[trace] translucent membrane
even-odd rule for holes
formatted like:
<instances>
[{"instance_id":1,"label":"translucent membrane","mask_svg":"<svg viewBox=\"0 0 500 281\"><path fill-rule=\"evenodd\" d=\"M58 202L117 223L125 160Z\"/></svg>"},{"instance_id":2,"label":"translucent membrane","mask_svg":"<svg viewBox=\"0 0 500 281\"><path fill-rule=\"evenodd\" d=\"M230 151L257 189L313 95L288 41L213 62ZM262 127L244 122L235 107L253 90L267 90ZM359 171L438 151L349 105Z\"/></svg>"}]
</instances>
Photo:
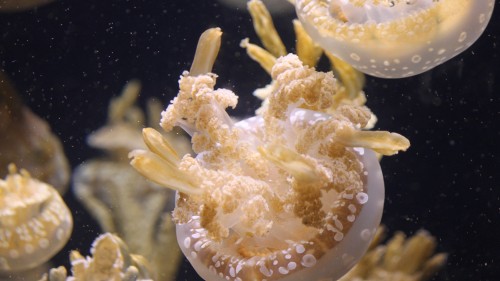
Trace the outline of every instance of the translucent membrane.
<instances>
[{"instance_id":1,"label":"translucent membrane","mask_svg":"<svg viewBox=\"0 0 500 281\"><path fill-rule=\"evenodd\" d=\"M298 17L311 37L327 51L336 55L364 73L383 78L399 78L412 76L434 68L464 51L476 41L485 29L491 17L494 6L494 0L394 0L390 1L360 0L296 0L296 9Z\"/></svg>"},{"instance_id":2,"label":"translucent membrane","mask_svg":"<svg viewBox=\"0 0 500 281\"><path fill-rule=\"evenodd\" d=\"M317 243L322 241L324 235L318 234L308 240L288 241L284 238L280 242L289 244L282 247L270 240L267 245L274 245L273 250L245 258L236 254L239 247L245 247L234 242L214 243L208 236L206 230L201 227L199 217L194 217L189 223L177 225L177 237L181 250L197 272L204 280L218 281L235 280L270 280L293 281L328 280L337 280L353 267L365 252L380 222L384 203L384 187L383 176L375 153L369 149L357 148L357 153L364 166L366 176L365 181L364 193L360 193L351 199L362 204L362 209L348 232L344 233L342 237L338 237L329 229L324 229L325 234L340 241L334 248L317 250ZM302 229L288 228L287 235L294 233L299 236ZM266 241L259 241L261 248L266 245ZM256 120L250 120L251 124Z\"/></svg>"}]
</instances>

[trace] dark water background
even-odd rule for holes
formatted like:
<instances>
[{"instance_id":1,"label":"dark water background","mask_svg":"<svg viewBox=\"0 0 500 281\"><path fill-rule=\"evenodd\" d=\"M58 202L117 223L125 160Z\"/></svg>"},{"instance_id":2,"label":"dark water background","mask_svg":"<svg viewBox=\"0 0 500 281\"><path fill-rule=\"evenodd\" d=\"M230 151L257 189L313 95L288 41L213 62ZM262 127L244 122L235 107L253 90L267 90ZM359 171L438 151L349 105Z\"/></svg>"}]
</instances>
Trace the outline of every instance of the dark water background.
<instances>
[{"instance_id":1,"label":"dark water background","mask_svg":"<svg viewBox=\"0 0 500 281\"><path fill-rule=\"evenodd\" d=\"M219 77L218 86L233 89L240 97L238 108L232 113L240 116L251 115L260 102L250 94L254 89L266 85L270 78L257 64L250 60L239 46L240 40L247 37L258 44L248 13L244 10L236 11L209 0L171 1L132 0L128 1L94 0L81 1L61 0L32 11L0 15L0 67L9 75L27 104L40 116L46 119L63 142L66 153L73 167L99 154L86 145L85 136L105 123L109 98L118 94L127 81L136 77L144 84L140 99L143 104L148 97L156 97L166 104L177 92L177 81L181 72L189 68L199 34L207 28L218 26L224 30L222 49L214 68ZM461 55L427 73L412 78L397 80L367 79L366 92L369 106L378 117L377 129L399 132L410 139L412 146L407 152L382 160L387 195L383 222L391 231L400 230L411 234L422 228L429 230L439 241L438 251L450 253L447 265L434 280L500 280L500 191L500 150L498 146L500 139L500 1L488 28L476 43ZM80 249L85 255L100 230L68 191L65 198L72 209L75 220L74 234L67 246L55 259L58 264L66 262L69 249ZM290 51L294 43L291 21L293 14L275 17L275 23ZM176 280L196 280L188 264L184 263Z\"/></svg>"}]
</instances>

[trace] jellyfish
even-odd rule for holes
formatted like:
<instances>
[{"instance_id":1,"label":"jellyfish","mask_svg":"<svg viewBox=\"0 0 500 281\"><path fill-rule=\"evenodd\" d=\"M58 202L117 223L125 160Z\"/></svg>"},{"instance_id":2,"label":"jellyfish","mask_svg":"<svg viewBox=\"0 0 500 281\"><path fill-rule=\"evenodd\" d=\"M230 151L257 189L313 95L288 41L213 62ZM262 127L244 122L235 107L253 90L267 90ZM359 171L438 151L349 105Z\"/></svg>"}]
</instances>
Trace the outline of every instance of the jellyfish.
<instances>
[{"instance_id":1,"label":"jellyfish","mask_svg":"<svg viewBox=\"0 0 500 281\"><path fill-rule=\"evenodd\" d=\"M368 252L362 258L357 265L338 281L350 281L355 280L376 281L395 280L404 281L423 281L430 280L432 276L446 264L448 254L444 253L435 253L437 244L436 239L427 231L422 229L417 231L414 235L408 237L403 233L398 231L384 244L379 244L385 237L387 229L382 224L378 229Z\"/></svg>"},{"instance_id":2,"label":"jellyfish","mask_svg":"<svg viewBox=\"0 0 500 281\"><path fill-rule=\"evenodd\" d=\"M151 272L151 266L143 256L131 253L125 242L116 235L109 233L104 233L95 239L90 250L91 256L86 257L76 250L71 251L70 256L72 276L68 277L68 273L65 267L61 266L51 269L49 274L45 274L39 281L88 280L140 281L149 281L156 280Z\"/></svg>"},{"instance_id":3,"label":"jellyfish","mask_svg":"<svg viewBox=\"0 0 500 281\"><path fill-rule=\"evenodd\" d=\"M238 97L228 89L214 89L217 77L211 70L220 45L221 30L214 28L207 31L201 36L191 69L183 73L179 81L180 93L162 113L161 126L166 132L178 125L191 135L195 156L187 155L180 157L161 133L151 128L143 129L143 135L147 150L135 150L130 153L132 166L143 175L164 187L177 190L176 207L173 212L178 242L183 253L203 279L212 281L271 280L336 280L350 269L365 252L380 222L384 200L384 186L382 173L375 152L391 155L408 148L410 142L399 134L382 131L363 131L372 115L367 107L349 104L333 107L335 95L341 87L331 72L323 73L303 64L295 54L279 57L270 72L276 86L267 99L267 105L255 116L235 122L226 112L226 108L236 106Z\"/></svg>"},{"instance_id":4,"label":"jellyfish","mask_svg":"<svg viewBox=\"0 0 500 281\"><path fill-rule=\"evenodd\" d=\"M0 12L12 12L23 11L31 9L45 5L55 0L1 0L0 3Z\"/></svg>"},{"instance_id":5,"label":"jellyfish","mask_svg":"<svg viewBox=\"0 0 500 281\"><path fill-rule=\"evenodd\" d=\"M67 242L71 234L73 223L70 211L57 191L52 186L32 178L26 170L21 170L19 174L15 165L11 164L9 168L9 173L4 180L0 180L0 274L31 269L44 263L54 256Z\"/></svg>"},{"instance_id":6,"label":"jellyfish","mask_svg":"<svg viewBox=\"0 0 500 281\"><path fill-rule=\"evenodd\" d=\"M148 181L134 170L128 163L127 155L129 150L144 147L141 130L146 124L153 126L159 124L156 120L164 107L156 100L148 100L147 111L143 111L137 104L137 99L141 88L139 80L131 80L125 87L121 95L113 99L110 103L108 113L108 120L106 124L88 136L88 143L91 147L98 148L104 151L106 156L87 160L76 168L73 175L73 190L77 198L101 226L101 230L119 235L128 246L131 252L141 255L153 265L157 274L156 281L173 280L182 256L175 237L175 229L170 216L170 212L173 208L175 193L169 190L160 189L153 183ZM187 139L181 134L172 133L166 135L175 146L178 151L189 147ZM154 122L148 123L152 119L145 116L151 117L155 115Z\"/></svg>"},{"instance_id":7,"label":"jellyfish","mask_svg":"<svg viewBox=\"0 0 500 281\"><path fill-rule=\"evenodd\" d=\"M436 67L466 50L478 39L485 29L491 17L494 6L494 0L366 0L295 0L296 10L298 17L313 40L327 50L366 74L384 78L401 78L416 75Z\"/></svg>"},{"instance_id":8,"label":"jellyfish","mask_svg":"<svg viewBox=\"0 0 500 281\"><path fill-rule=\"evenodd\" d=\"M49 124L23 104L21 98L8 77L4 72L0 71L0 178L8 174L8 164L12 163L28 171L32 177L49 184L57 189L61 195L67 190L70 176L70 167L61 142L57 135L53 133Z\"/></svg>"}]
</instances>

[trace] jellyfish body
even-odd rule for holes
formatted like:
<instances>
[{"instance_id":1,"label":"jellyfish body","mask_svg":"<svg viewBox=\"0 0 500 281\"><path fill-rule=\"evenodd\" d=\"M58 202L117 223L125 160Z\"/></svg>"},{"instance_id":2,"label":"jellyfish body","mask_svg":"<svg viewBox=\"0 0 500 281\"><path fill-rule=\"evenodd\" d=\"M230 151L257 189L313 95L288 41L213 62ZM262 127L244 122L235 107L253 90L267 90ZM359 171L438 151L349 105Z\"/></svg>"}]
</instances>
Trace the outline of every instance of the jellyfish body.
<instances>
[{"instance_id":1,"label":"jellyfish body","mask_svg":"<svg viewBox=\"0 0 500 281\"><path fill-rule=\"evenodd\" d=\"M278 137L279 145L269 140L269 125L263 116L257 116L235 123L228 120L223 124L230 127L236 138L229 141L243 151L233 151L233 155L241 158L238 162L248 162L239 167L232 160L221 155L215 160L211 150L200 151L196 158L184 157L177 172L179 178L189 177L199 184L201 194L193 192L189 196L179 192L174 215L177 221L176 229L179 246L198 274L205 280L217 281L268 280L337 280L356 264L366 251L380 222L384 203L384 182L378 159L372 150L360 147L345 147L327 138L300 144L313 130L322 131L322 126L339 128L350 125L344 118L302 108L289 108L282 120L272 120L272 127L283 129ZM145 138L153 152L163 150L151 144L158 143L148 131ZM308 155L298 154L296 146L308 150ZM164 176L172 176L172 172L162 172ZM260 150L260 155L253 153L251 149ZM339 132L338 139L343 139Z\"/></svg>"},{"instance_id":2,"label":"jellyfish body","mask_svg":"<svg viewBox=\"0 0 500 281\"><path fill-rule=\"evenodd\" d=\"M296 10L298 17L313 40L326 50L341 58L359 70L370 75L385 78L399 78L412 76L434 68L464 51L476 41L485 29L491 17L494 6L494 0L410 0L379 1L373 0L296 0Z\"/></svg>"},{"instance_id":3,"label":"jellyfish body","mask_svg":"<svg viewBox=\"0 0 500 281\"><path fill-rule=\"evenodd\" d=\"M67 242L71 234L73 223L71 213L56 190L51 186L32 178L24 169L18 174L15 168L12 164L9 168L10 173L5 180L0 180L0 273L20 271L30 269L42 264L54 256Z\"/></svg>"},{"instance_id":4,"label":"jellyfish body","mask_svg":"<svg viewBox=\"0 0 500 281\"><path fill-rule=\"evenodd\" d=\"M365 252L380 222L384 200L384 184L380 166L374 152L368 149L354 148L352 150L363 167L363 190L355 191L325 193L321 200L325 200L325 204L332 207L325 211L327 218L321 228L306 227L298 220L294 220L292 214L277 214L271 230L266 236L253 238L237 234L238 225L236 223L228 239L221 242L214 241L201 223L199 216L195 216L187 223L177 225L177 237L181 249L199 275L205 280L217 281L232 280L279 280L286 281L337 280L353 267ZM257 126L264 123L256 117L236 123L235 127L243 128L247 133L258 132ZM323 116L317 113L298 110L295 115ZM277 174L272 176L278 178ZM255 139L260 138L254 135Z\"/></svg>"},{"instance_id":5,"label":"jellyfish body","mask_svg":"<svg viewBox=\"0 0 500 281\"><path fill-rule=\"evenodd\" d=\"M348 103L335 103L341 87L331 72L325 73L304 65L297 56L291 54L278 58L270 74L274 80L271 92L256 116L236 122L226 113L226 107L236 107L238 96L226 89L214 89L217 75L209 72L219 45L220 31L211 29L201 36L191 71L183 73L179 81L180 92L162 114L161 127L168 132L178 125L191 135L195 157L188 155L180 158L162 134L148 127L142 133L148 150L136 150L130 153L132 166L149 179L165 187L177 190L176 208L173 213L180 248L202 278L213 281L272 280L335 280L348 271L365 252L380 222L384 199L383 177L374 151L389 155L408 148L410 142L401 135L382 131L364 131L372 116L368 108Z\"/></svg>"},{"instance_id":6,"label":"jellyfish body","mask_svg":"<svg viewBox=\"0 0 500 281\"><path fill-rule=\"evenodd\" d=\"M141 173L158 184L179 191L173 216L176 223L179 246L200 276L206 280L322 280L327 277L335 280L348 271L365 252L380 221L383 208L384 188L381 170L372 148L383 151L394 144L384 144L392 138L403 139L403 150L410 145L404 137L386 132L371 132L361 131L369 122L371 114L365 106L341 105L335 109L331 108L334 94L340 87L331 73L320 73L303 65L297 56L289 55L278 59L273 71L276 88L261 114L236 123L225 113L225 108L236 105L236 96L227 89L214 90L215 74L191 76L186 72L181 77L179 94L162 114L162 127L168 131L176 124L190 133L196 157L187 155L180 159L160 133L152 129L144 130L144 139L149 150L137 150L131 153L133 166Z\"/></svg>"}]
</instances>

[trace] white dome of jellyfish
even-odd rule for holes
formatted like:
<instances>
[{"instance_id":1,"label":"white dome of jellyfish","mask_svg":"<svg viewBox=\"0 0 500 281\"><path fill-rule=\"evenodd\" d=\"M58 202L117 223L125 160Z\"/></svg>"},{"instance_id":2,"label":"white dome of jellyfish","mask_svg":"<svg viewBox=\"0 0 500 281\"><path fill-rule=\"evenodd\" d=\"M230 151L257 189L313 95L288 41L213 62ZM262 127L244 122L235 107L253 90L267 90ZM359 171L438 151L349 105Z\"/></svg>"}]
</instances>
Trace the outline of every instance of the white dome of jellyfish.
<instances>
[{"instance_id":1,"label":"white dome of jellyfish","mask_svg":"<svg viewBox=\"0 0 500 281\"><path fill-rule=\"evenodd\" d=\"M485 29L491 17L494 6L494 0L296 0L296 10L298 17L309 34L321 47L339 57L366 74L384 78L401 78L416 75L436 67L464 51L478 39Z\"/></svg>"},{"instance_id":2,"label":"white dome of jellyfish","mask_svg":"<svg viewBox=\"0 0 500 281\"><path fill-rule=\"evenodd\" d=\"M195 156L187 155L180 157L161 133L151 128L144 129L143 134L148 150L135 150L130 153L132 166L149 179L165 187L177 190L176 208L173 213L179 246L196 271L205 280L216 281L269 280L336 280L353 267L366 251L380 222L384 203L384 185L382 173L375 152L392 155L409 147L409 141L401 135L384 131L364 131L372 115L368 108L351 104L335 105L335 99L341 87L331 72L325 73L304 65L296 55L291 54L278 58L271 72L275 87L268 99L268 103L256 116L236 122L226 113L226 108L236 106L238 97L228 89L214 89L217 76L211 70L220 45L220 29L210 29L201 36L191 70L184 72L179 81L180 92L162 114L161 127L168 132L178 125L191 135Z\"/></svg>"}]
</instances>

